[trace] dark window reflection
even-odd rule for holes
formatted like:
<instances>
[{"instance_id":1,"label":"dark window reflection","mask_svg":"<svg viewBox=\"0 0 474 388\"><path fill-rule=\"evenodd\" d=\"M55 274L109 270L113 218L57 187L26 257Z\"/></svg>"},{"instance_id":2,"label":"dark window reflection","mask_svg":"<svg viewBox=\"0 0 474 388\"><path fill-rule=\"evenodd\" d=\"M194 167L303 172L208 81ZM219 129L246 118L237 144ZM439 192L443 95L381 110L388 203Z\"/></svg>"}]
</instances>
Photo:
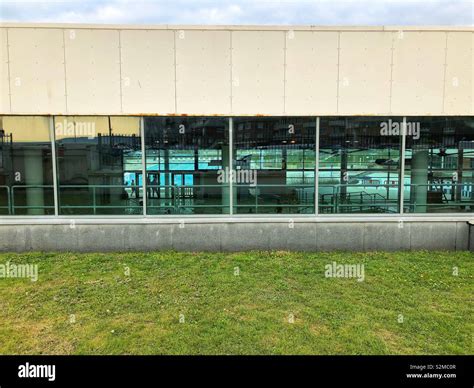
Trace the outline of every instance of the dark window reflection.
<instances>
[{"instance_id":1,"label":"dark window reflection","mask_svg":"<svg viewBox=\"0 0 474 388\"><path fill-rule=\"evenodd\" d=\"M234 118L234 163L236 178L236 182L234 186L234 212L243 214L262 213L278 214L283 213L314 213L315 136L316 119L301 117L259 118L242 118Z\"/></svg>"},{"instance_id":2,"label":"dark window reflection","mask_svg":"<svg viewBox=\"0 0 474 388\"><path fill-rule=\"evenodd\" d=\"M90 214L115 215L142 214L142 206L143 202L140 127L140 119L136 117L79 117L55 117L55 127L59 188L59 202L60 214Z\"/></svg>"},{"instance_id":3,"label":"dark window reflection","mask_svg":"<svg viewBox=\"0 0 474 388\"><path fill-rule=\"evenodd\" d=\"M429 213L471 212L474 208L473 178L474 164L474 119L470 117L407 117L407 124L406 163L404 182L405 186L404 201L404 212Z\"/></svg>"},{"instance_id":4,"label":"dark window reflection","mask_svg":"<svg viewBox=\"0 0 474 388\"><path fill-rule=\"evenodd\" d=\"M398 213L399 196L400 134L402 118L379 117L375 118L351 117L335 117L331 118L321 118L320 124L319 185L319 213Z\"/></svg>"},{"instance_id":5,"label":"dark window reflection","mask_svg":"<svg viewBox=\"0 0 474 388\"><path fill-rule=\"evenodd\" d=\"M229 169L229 164L228 118L208 117L146 117L145 123L146 159L147 183L147 214L222 214L229 213L229 185L227 179L220 179L222 172Z\"/></svg>"},{"instance_id":6,"label":"dark window reflection","mask_svg":"<svg viewBox=\"0 0 474 388\"><path fill-rule=\"evenodd\" d=\"M54 215L54 202L52 168L52 161L49 122L49 117L17 116L5 116L0 118L0 214L7 215Z\"/></svg>"},{"instance_id":7,"label":"dark window reflection","mask_svg":"<svg viewBox=\"0 0 474 388\"><path fill-rule=\"evenodd\" d=\"M315 156L315 117L233 117L233 149L229 150L229 118L213 117L144 117L146 152L146 178L142 174L142 155L139 117L76 116L58 117L54 121L58 175L59 214L64 215L143 215L143 196L147 194L148 214L229 214L232 202L234 214L314 214ZM474 119L470 117L407 117L405 165L404 176L400 180L402 117L320 117L319 188L319 213L324 214L374 213L398 213L402 186L405 213L435 213L472 212L474 208ZM49 117L33 116L2 116L0 120L0 215L54 215L53 175ZM147 193L142 189L146 179ZM234 187L231 199L230 182Z\"/></svg>"}]
</instances>

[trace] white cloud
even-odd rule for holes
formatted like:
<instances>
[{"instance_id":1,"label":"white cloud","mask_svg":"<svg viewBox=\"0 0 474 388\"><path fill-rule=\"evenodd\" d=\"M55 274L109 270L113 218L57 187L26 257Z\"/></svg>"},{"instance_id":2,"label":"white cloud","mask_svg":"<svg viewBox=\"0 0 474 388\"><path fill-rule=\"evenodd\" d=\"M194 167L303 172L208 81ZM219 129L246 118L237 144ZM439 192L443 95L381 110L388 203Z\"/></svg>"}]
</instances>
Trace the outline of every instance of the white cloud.
<instances>
[{"instance_id":1,"label":"white cloud","mask_svg":"<svg viewBox=\"0 0 474 388\"><path fill-rule=\"evenodd\" d=\"M0 21L58 22L94 23L173 24L301 24L326 25L474 25L473 4L471 0L342 0L288 0L284 1L272 0L177 0L173 1L155 0L140 0L136 1L124 0L52 0L45 2L35 0L19 1L4 0L0 5Z\"/></svg>"}]
</instances>

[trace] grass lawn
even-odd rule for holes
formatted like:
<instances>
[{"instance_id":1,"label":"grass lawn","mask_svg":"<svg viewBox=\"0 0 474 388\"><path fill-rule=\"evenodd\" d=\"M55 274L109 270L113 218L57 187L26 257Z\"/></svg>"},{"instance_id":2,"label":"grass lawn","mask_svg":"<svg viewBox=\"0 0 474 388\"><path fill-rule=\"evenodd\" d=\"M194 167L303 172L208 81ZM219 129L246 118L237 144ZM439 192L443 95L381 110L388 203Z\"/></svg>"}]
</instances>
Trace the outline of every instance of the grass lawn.
<instances>
[{"instance_id":1,"label":"grass lawn","mask_svg":"<svg viewBox=\"0 0 474 388\"><path fill-rule=\"evenodd\" d=\"M0 262L39 264L39 277L37 283L27 279L0 278L0 354L473 354L473 291L474 255L467 252L334 253L251 252L240 253L131 253L63 254L52 253L0 254ZM334 262L341 264L365 264L365 281L359 282L353 278L325 278L325 265ZM459 267L459 276L453 276L453 267Z\"/></svg>"}]
</instances>

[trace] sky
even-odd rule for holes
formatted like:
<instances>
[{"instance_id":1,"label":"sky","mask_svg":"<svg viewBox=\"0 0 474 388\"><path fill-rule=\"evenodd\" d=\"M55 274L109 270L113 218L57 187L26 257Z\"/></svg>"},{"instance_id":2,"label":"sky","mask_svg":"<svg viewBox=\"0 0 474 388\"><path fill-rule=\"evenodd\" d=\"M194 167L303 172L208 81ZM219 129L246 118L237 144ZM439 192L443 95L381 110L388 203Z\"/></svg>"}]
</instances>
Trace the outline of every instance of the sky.
<instances>
[{"instance_id":1,"label":"sky","mask_svg":"<svg viewBox=\"0 0 474 388\"><path fill-rule=\"evenodd\" d=\"M18 0L14 1L0 0L0 21L29 22L123 24L244 24L285 25L435 25L474 26L474 0L334 0L288 0L284 1L254 0L176 0L172 1L156 0L70 0L56 1Z\"/></svg>"}]
</instances>

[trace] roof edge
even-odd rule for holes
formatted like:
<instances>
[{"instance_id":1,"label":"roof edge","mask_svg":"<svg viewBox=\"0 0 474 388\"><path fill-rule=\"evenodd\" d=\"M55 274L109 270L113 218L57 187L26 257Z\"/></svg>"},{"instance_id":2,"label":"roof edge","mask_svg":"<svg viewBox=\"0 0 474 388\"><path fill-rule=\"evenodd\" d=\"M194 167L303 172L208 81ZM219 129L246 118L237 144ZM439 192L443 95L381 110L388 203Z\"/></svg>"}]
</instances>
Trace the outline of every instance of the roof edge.
<instances>
[{"instance_id":1,"label":"roof edge","mask_svg":"<svg viewBox=\"0 0 474 388\"><path fill-rule=\"evenodd\" d=\"M228 30L251 31L286 31L290 30L305 31L401 31L461 31L474 32L474 26L399 26L395 25L385 26L360 26L354 25L350 26L328 25L172 25L168 24L158 25L118 24L95 24L73 23L40 23L18 22L0 22L0 27L7 28L51 28L68 29L72 28L77 29L107 29L140 30Z\"/></svg>"}]
</instances>

